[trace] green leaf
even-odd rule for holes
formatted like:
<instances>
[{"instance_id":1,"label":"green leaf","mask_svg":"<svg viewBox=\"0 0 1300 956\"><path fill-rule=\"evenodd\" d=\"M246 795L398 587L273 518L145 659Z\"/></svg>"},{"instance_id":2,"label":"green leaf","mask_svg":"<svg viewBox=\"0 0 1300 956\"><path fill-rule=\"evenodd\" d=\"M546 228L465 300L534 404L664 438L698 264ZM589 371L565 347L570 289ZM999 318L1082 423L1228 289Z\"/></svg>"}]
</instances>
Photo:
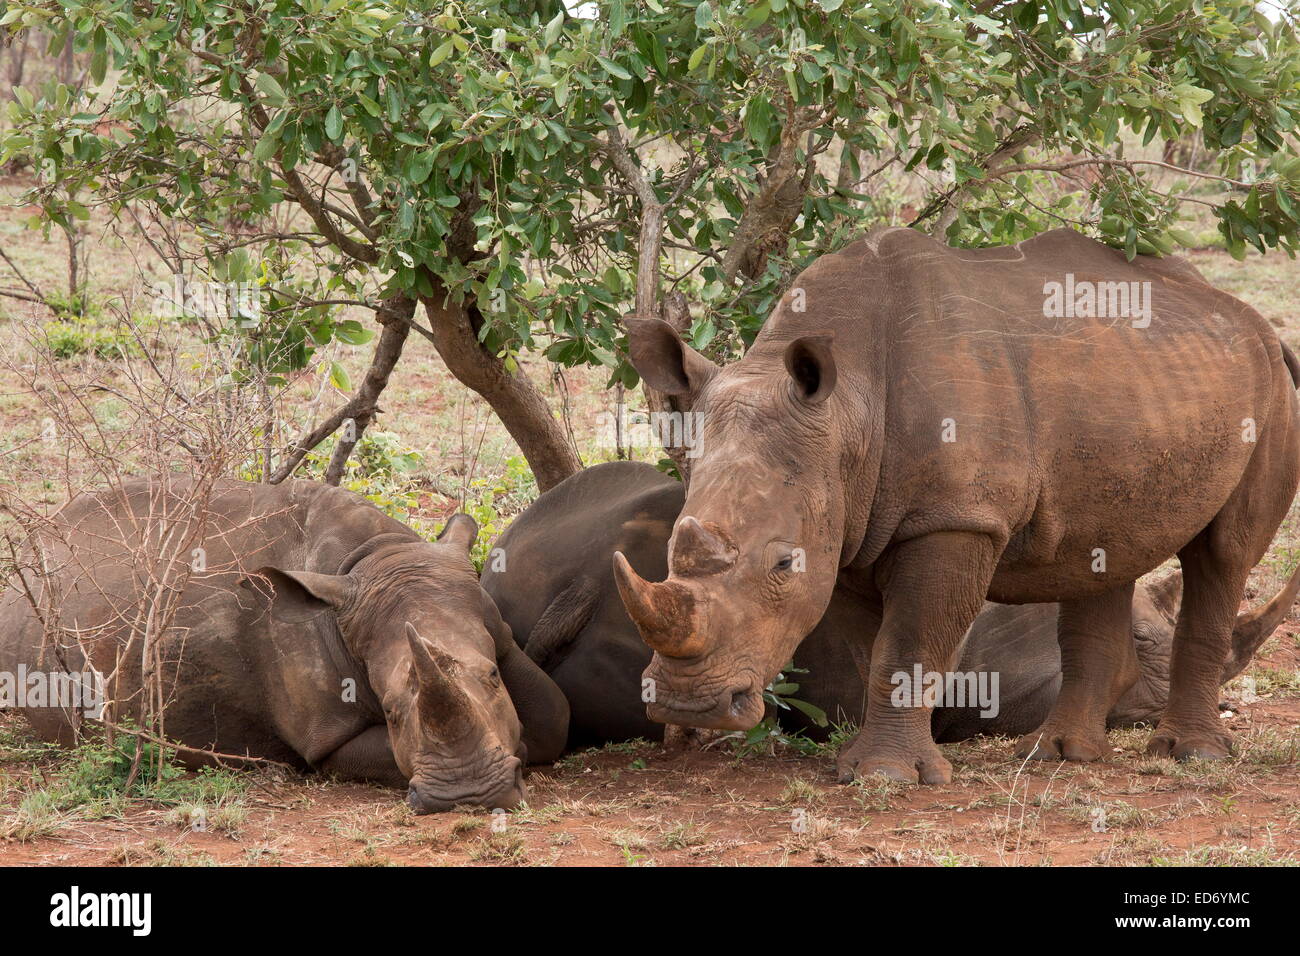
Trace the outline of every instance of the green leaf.
<instances>
[{"instance_id":1,"label":"green leaf","mask_svg":"<svg viewBox=\"0 0 1300 956\"><path fill-rule=\"evenodd\" d=\"M435 150L427 149L413 155L408 165L407 174L412 184L419 185L427 180L433 167L436 156Z\"/></svg>"},{"instance_id":2,"label":"green leaf","mask_svg":"<svg viewBox=\"0 0 1300 956\"><path fill-rule=\"evenodd\" d=\"M353 345L362 345L370 341L374 336L374 332L361 326L359 322L352 320L348 320L336 326L335 337L344 344Z\"/></svg>"},{"instance_id":3,"label":"green leaf","mask_svg":"<svg viewBox=\"0 0 1300 956\"><path fill-rule=\"evenodd\" d=\"M262 93L271 106L282 106L286 100L285 92L277 79L271 73L263 72L257 76L254 84L256 89Z\"/></svg>"},{"instance_id":4,"label":"green leaf","mask_svg":"<svg viewBox=\"0 0 1300 956\"><path fill-rule=\"evenodd\" d=\"M327 113L325 121L325 128L326 134L331 141L338 142L342 132L342 116L337 104L333 104Z\"/></svg>"},{"instance_id":5,"label":"green leaf","mask_svg":"<svg viewBox=\"0 0 1300 956\"><path fill-rule=\"evenodd\" d=\"M708 2L704 0L695 9L694 21L697 28L702 30L707 29L712 23L714 18L712 8Z\"/></svg>"},{"instance_id":6,"label":"green leaf","mask_svg":"<svg viewBox=\"0 0 1300 956\"><path fill-rule=\"evenodd\" d=\"M258 162L268 162L275 154L280 141L274 130L268 129L262 136L254 147L253 156Z\"/></svg>"},{"instance_id":7,"label":"green leaf","mask_svg":"<svg viewBox=\"0 0 1300 956\"><path fill-rule=\"evenodd\" d=\"M90 73L92 81L96 86L104 82L107 69L107 37L105 29L101 26L96 28L93 39L93 52L90 67Z\"/></svg>"},{"instance_id":8,"label":"green leaf","mask_svg":"<svg viewBox=\"0 0 1300 956\"><path fill-rule=\"evenodd\" d=\"M625 69L617 63L598 54L596 58L607 73L616 78L626 80L631 79L631 74Z\"/></svg>"},{"instance_id":9,"label":"green leaf","mask_svg":"<svg viewBox=\"0 0 1300 956\"><path fill-rule=\"evenodd\" d=\"M548 23L545 29L543 38L544 46L548 48L552 47L557 39L564 24L566 16L566 12L562 7L554 18Z\"/></svg>"},{"instance_id":10,"label":"green leaf","mask_svg":"<svg viewBox=\"0 0 1300 956\"><path fill-rule=\"evenodd\" d=\"M810 718L817 727L828 727L829 721L825 711L815 705L808 702L793 698L787 698L785 702L792 707L800 711Z\"/></svg>"},{"instance_id":11,"label":"green leaf","mask_svg":"<svg viewBox=\"0 0 1300 956\"><path fill-rule=\"evenodd\" d=\"M347 372L339 362L331 362L330 381L338 390L349 393L352 389L350 378Z\"/></svg>"},{"instance_id":12,"label":"green leaf","mask_svg":"<svg viewBox=\"0 0 1300 956\"><path fill-rule=\"evenodd\" d=\"M454 50L454 41L450 39L440 45L430 54L428 62L429 67L435 67L447 59Z\"/></svg>"}]
</instances>

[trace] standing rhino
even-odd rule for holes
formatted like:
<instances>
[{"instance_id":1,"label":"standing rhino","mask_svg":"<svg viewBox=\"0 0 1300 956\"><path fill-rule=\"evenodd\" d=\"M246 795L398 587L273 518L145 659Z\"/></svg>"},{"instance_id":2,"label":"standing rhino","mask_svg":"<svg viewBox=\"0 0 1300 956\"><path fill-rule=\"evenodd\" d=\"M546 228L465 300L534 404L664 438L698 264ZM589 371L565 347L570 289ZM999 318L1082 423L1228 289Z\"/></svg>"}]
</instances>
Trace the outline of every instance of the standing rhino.
<instances>
[{"instance_id":1,"label":"standing rhino","mask_svg":"<svg viewBox=\"0 0 1300 956\"><path fill-rule=\"evenodd\" d=\"M614 462L585 469L539 497L496 542L495 550L505 558L502 570L485 569L481 582L526 653L556 681L570 702L569 748L641 737L657 739L664 729L646 716L640 676L652 657L618 597L609 557L620 550L641 577L658 581L667 576L666 548L685 498L682 484L639 462ZM1061 686L1061 658L1056 638L1057 604L1002 605L987 603L958 645L956 671L974 674L998 674L999 708L995 716L982 716L978 706L935 708L931 728L937 742L956 741L980 734L1024 735L1034 730L1050 711ZM1108 728L1157 722L1166 702L1175 620L1181 592L1181 574L1175 571L1139 583L1134 593L1132 626L1140 677L1107 713ZM841 615L834 595L826 615L795 652L799 698L820 707L836 721L858 720L864 708L863 686L848 649L859 625L851 613ZM1235 677L1283 619L1300 589L1300 568L1278 595L1260 608L1238 616L1221 681ZM818 737L819 731L796 710L781 714L783 723Z\"/></svg>"},{"instance_id":2,"label":"standing rhino","mask_svg":"<svg viewBox=\"0 0 1300 956\"><path fill-rule=\"evenodd\" d=\"M95 670L110 674L154 574L167 549L153 537L180 540L200 521L202 562L188 579L162 646L166 736L187 746L271 759L302 768L408 788L408 801L419 812L448 809L460 802L507 809L524 798L523 763L556 759L566 736L567 705L559 689L518 649L491 599L481 590L468 552L478 532L473 519L457 514L433 544L349 491L302 480L275 486L222 480L199 510L192 503L201 499L186 480L156 478L132 482L121 493L79 496L62 509L42 550L53 575L46 584L28 570L0 597L0 672L57 668L84 670L83 646ZM42 738L70 742L74 715L56 706L27 706L24 712ZM54 589L62 634L79 633L80 643L47 636L26 592L39 595L44 586ZM141 693L141 668L128 665L109 695L123 701Z\"/></svg>"},{"instance_id":3,"label":"standing rhino","mask_svg":"<svg viewBox=\"0 0 1300 956\"><path fill-rule=\"evenodd\" d=\"M824 614L838 586L842 613L859 623L853 655L869 693L862 730L839 754L841 780L875 772L903 781L947 782L952 770L932 740L927 706L895 706L890 694L897 673L944 672L986 597L1004 604L1058 603L1062 686L1044 722L1018 743L1020 755L1090 761L1106 753L1105 718L1140 675L1129 624L1135 580L1177 553L1184 585L1172 653L1169 699L1148 751L1178 758L1224 758L1231 746L1217 713L1217 690L1246 576L1264 553L1300 482L1296 363L1258 312L1210 285L1181 259L1134 259L1068 230L1053 231L1008 248L950 249L913 230L883 229L815 262L797 277L742 360L722 369L692 349L662 319L629 320L629 355L648 385L688 405L704 422L683 511L671 536L668 580L651 584L615 555L621 597L654 655L646 673L658 690L647 712L658 721L721 728L751 727L763 713L762 691Z\"/></svg>"}]
</instances>

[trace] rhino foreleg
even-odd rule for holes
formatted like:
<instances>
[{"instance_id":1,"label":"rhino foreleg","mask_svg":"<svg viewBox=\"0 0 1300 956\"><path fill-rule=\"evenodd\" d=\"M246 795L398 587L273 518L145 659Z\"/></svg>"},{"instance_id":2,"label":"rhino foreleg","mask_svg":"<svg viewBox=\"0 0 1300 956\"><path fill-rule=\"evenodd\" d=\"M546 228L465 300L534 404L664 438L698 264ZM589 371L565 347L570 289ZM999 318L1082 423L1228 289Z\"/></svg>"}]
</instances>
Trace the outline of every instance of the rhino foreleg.
<instances>
[{"instance_id":1,"label":"rhino foreleg","mask_svg":"<svg viewBox=\"0 0 1300 956\"><path fill-rule=\"evenodd\" d=\"M1132 582L1096 596L1061 602L1058 620L1058 640L1061 651L1062 685L1044 724L1018 741L1016 755L1035 759L1083 761L1097 760L1107 752L1106 719L1111 708L1139 678L1139 667L1132 634L1132 602L1134 586Z\"/></svg>"},{"instance_id":2,"label":"rhino foreleg","mask_svg":"<svg viewBox=\"0 0 1300 956\"><path fill-rule=\"evenodd\" d=\"M370 727L344 744L319 763L318 770L333 773L343 779L367 781L394 787L406 787L409 781L398 768L393 756L386 724Z\"/></svg>"},{"instance_id":3,"label":"rhino foreleg","mask_svg":"<svg viewBox=\"0 0 1300 956\"><path fill-rule=\"evenodd\" d=\"M877 773L896 780L933 784L951 781L951 768L930 735L933 702L926 686L917 686L914 676L941 675L949 667L960 640L981 608L996 564L996 547L986 535L945 532L905 541L882 561L879 581L883 596L883 614L871 656L865 712L861 731L839 756L838 767L842 781Z\"/></svg>"}]
</instances>

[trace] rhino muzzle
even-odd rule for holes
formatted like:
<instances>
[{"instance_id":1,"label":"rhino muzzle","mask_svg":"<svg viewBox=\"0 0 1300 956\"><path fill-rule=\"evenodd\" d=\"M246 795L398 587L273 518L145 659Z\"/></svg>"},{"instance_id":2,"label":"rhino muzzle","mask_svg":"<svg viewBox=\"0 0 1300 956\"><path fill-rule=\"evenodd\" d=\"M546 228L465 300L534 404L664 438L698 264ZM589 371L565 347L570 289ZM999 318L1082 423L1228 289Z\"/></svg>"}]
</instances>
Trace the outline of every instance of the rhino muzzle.
<instances>
[{"instance_id":1,"label":"rhino muzzle","mask_svg":"<svg viewBox=\"0 0 1300 956\"><path fill-rule=\"evenodd\" d=\"M647 702L647 716L656 722L721 730L749 730L762 719L765 708L760 685L753 679L728 682L716 693L705 692L701 693L680 694L674 691L672 679L663 676L662 661L654 660L645 673L646 679L654 683L653 700Z\"/></svg>"},{"instance_id":2,"label":"rhino muzzle","mask_svg":"<svg viewBox=\"0 0 1300 956\"><path fill-rule=\"evenodd\" d=\"M416 779L411 782L408 789L407 801L412 810L418 814L449 811L458 806L471 805L493 810L509 810L519 806L527 797L527 788L523 778L523 763L516 757L510 757L505 761L500 774L493 774L493 782L479 789L459 792L453 789L431 786Z\"/></svg>"}]
</instances>

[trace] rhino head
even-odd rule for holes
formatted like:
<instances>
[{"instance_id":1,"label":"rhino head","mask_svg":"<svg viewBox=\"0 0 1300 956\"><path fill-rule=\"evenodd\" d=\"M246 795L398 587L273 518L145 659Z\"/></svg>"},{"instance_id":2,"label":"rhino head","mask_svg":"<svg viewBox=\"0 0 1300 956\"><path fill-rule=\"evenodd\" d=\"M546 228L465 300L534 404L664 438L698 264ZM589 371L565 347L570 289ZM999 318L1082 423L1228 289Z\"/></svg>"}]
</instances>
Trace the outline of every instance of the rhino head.
<instances>
[{"instance_id":1,"label":"rhino head","mask_svg":"<svg viewBox=\"0 0 1300 956\"><path fill-rule=\"evenodd\" d=\"M1182 593L1182 574L1175 570L1150 581L1140 581L1135 588L1133 604L1133 631L1139 662L1139 679L1117 702L1108 715L1108 725L1112 727L1157 723L1163 712L1168 698L1170 662ZM1229 651L1220 676L1220 683L1227 683L1243 671L1255 653L1282 622L1300 591L1300 570L1299 566L1280 591L1264 604L1239 614L1234 624Z\"/></svg>"},{"instance_id":2,"label":"rhino head","mask_svg":"<svg viewBox=\"0 0 1300 956\"><path fill-rule=\"evenodd\" d=\"M683 509L669 541L669 577L662 583L641 580L621 553L614 553L615 579L630 617L655 655L645 673L654 691L646 711L653 721L723 729L747 729L763 718L763 690L825 613L836 581L845 534L846 490L837 448L847 447L838 433L843 416L832 411L837 375L828 337L812 335L754 349L740 362L721 369L684 344L669 324L655 319L628 321L631 361L650 387L670 395L688 396L702 423L703 454L694 460Z\"/></svg>"},{"instance_id":3,"label":"rhino head","mask_svg":"<svg viewBox=\"0 0 1300 956\"><path fill-rule=\"evenodd\" d=\"M327 574L270 568L257 572L275 585L275 603L299 602L315 609L331 608L346 648L362 668L387 728L393 757L403 777L409 781L408 802L417 813L446 810L460 803L508 810L524 799L522 727L497 667L497 644L504 638L489 631L489 621L501 622L481 588L469 552L478 532L474 521L466 515L455 515L434 544L401 534L383 534L343 564L347 573Z\"/></svg>"}]
</instances>

